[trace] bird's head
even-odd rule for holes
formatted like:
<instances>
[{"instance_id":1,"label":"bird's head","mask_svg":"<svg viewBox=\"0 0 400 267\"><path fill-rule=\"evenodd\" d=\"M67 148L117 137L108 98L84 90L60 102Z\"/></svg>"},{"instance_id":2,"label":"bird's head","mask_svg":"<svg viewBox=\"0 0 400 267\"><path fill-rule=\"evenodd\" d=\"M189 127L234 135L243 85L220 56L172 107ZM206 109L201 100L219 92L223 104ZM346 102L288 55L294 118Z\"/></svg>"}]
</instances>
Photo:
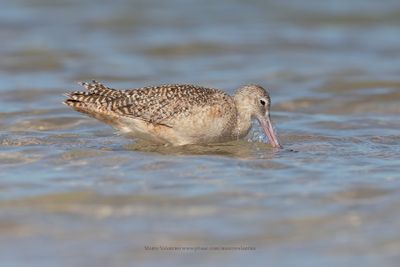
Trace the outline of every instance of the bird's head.
<instances>
[{"instance_id":1,"label":"bird's head","mask_svg":"<svg viewBox=\"0 0 400 267\"><path fill-rule=\"evenodd\" d=\"M236 102L240 104L241 108L245 110L252 118L256 118L260 123L268 138L270 142L273 147L282 148L278 138L273 127L270 117L270 113L271 99L268 92L262 87L258 85L251 84L243 86L237 91L235 96Z\"/></svg>"}]
</instances>

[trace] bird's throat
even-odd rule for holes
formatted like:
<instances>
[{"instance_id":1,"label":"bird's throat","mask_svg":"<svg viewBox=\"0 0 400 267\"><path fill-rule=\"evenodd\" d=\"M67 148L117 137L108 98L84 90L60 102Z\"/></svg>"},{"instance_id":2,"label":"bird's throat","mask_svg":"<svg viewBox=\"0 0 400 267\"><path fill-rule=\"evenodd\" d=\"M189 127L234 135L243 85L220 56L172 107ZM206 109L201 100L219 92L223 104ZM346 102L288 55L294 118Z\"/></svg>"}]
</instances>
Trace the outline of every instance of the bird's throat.
<instances>
[{"instance_id":1,"label":"bird's throat","mask_svg":"<svg viewBox=\"0 0 400 267\"><path fill-rule=\"evenodd\" d=\"M250 115L244 114L238 114L237 119L235 131L234 131L236 139L240 139L246 136L250 130L252 125L252 120Z\"/></svg>"}]
</instances>

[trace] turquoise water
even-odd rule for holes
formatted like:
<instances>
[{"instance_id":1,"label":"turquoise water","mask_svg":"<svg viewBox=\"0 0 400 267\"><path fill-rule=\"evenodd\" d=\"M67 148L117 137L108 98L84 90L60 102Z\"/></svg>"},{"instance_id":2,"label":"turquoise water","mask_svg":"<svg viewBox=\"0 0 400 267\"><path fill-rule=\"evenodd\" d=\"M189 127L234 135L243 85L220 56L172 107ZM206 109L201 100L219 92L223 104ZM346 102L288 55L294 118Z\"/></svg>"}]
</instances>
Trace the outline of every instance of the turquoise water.
<instances>
[{"instance_id":1,"label":"turquoise water","mask_svg":"<svg viewBox=\"0 0 400 267\"><path fill-rule=\"evenodd\" d=\"M396 266L400 257L400 179L399 175L400 157L400 78L399 46L400 6L398 1L213 1L90 1L5 0L0 11L0 210L0 266L242 266ZM107 126L62 106L63 93L80 89L76 82L93 79L116 88L130 88L167 83L191 83L223 89L232 94L243 83L258 83L269 89L272 99L272 117L285 149L274 150L269 146L257 125L245 140L226 144L177 148L160 147L141 144L120 135ZM159 250L146 250L144 246L154 246ZM159 246L173 248L177 250L161 250Z\"/></svg>"}]
</instances>

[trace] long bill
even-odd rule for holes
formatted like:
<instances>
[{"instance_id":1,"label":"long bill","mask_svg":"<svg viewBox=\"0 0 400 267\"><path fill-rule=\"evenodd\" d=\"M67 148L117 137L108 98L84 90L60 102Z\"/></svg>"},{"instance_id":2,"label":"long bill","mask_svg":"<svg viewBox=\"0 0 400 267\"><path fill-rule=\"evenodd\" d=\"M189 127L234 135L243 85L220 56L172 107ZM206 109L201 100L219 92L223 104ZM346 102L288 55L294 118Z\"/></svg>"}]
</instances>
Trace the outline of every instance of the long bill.
<instances>
[{"instance_id":1,"label":"long bill","mask_svg":"<svg viewBox=\"0 0 400 267\"><path fill-rule=\"evenodd\" d=\"M270 142L273 147L278 148L283 148L280 143L278 138L275 132L269 115L267 115L265 116L259 117L258 119Z\"/></svg>"}]
</instances>

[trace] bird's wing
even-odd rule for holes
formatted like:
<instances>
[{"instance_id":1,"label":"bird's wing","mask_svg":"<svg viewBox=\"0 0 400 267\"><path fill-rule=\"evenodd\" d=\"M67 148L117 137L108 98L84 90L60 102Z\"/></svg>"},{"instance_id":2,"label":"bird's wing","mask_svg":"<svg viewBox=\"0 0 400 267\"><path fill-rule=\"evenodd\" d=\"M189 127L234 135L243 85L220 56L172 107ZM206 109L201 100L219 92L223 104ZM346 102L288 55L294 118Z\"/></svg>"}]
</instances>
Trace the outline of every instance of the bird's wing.
<instances>
[{"instance_id":1,"label":"bird's wing","mask_svg":"<svg viewBox=\"0 0 400 267\"><path fill-rule=\"evenodd\" d=\"M223 92L219 90L206 88L192 85L184 85L172 84L153 87L147 87L139 89L124 91L125 96L115 100L113 110L120 115L129 116L141 119L151 123L169 125L174 118L181 116L189 116L195 107L203 107L207 105L215 105L221 97L228 96Z\"/></svg>"},{"instance_id":2,"label":"bird's wing","mask_svg":"<svg viewBox=\"0 0 400 267\"><path fill-rule=\"evenodd\" d=\"M199 107L210 106L218 104L221 100L229 101L230 96L220 90L191 85L179 84L172 84L127 90L117 90L109 88L97 82L93 81L93 83L82 83L86 88L87 92L75 92L67 95L70 98L65 101L66 104L73 107L79 111L89 113L98 112L106 112L121 116L137 118L150 123L171 126L173 119L180 116L189 116L195 107ZM89 112L86 112L82 106L94 110Z\"/></svg>"}]
</instances>

